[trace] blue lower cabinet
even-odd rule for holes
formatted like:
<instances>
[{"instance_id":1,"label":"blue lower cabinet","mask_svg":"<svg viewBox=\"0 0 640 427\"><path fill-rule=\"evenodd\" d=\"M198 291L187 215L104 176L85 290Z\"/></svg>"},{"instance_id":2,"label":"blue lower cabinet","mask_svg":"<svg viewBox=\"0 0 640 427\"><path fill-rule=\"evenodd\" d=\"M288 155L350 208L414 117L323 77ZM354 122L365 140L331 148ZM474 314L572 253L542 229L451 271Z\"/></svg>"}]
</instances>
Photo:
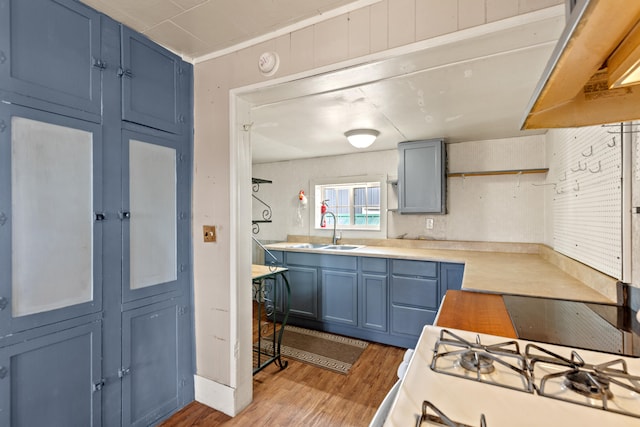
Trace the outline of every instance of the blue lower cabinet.
<instances>
[{"instance_id":1,"label":"blue lower cabinet","mask_svg":"<svg viewBox=\"0 0 640 427\"><path fill-rule=\"evenodd\" d=\"M440 303L447 289L460 289L464 268L462 264L427 261L349 256L340 256L301 252L283 252L284 264L288 269L291 291L291 307L289 323L301 326L402 347L411 347L415 345L424 326L434 322Z\"/></svg>"},{"instance_id":2,"label":"blue lower cabinet","mask_svg":"<svg viewBox=\"0 0 640 427\"><path fill-rule=\"evenodd\" d=\"M348 272L323 269L321 274L322 284L321 282L322 308L322 320L329 322L336 322L347 325L358 326L358 277L357 272Z\"/></svg>"},{"instance_id":3,"label":"blue lower cabinet","mask_svg":"<svg viewBox=\"0 0 640 427\"><path fill-rule=\"evenodd\" d=\"M318 320L318 273L317 268L313 267L293 266L288 266L288 270L291 293L290 316L299 316L310 319Z\"/></svg>"},{"instance_id":4,"label":"blue lower cabinet","mask_svg":"<svg viewBox=\"0 0 640 427\"><path fill-rule=\"evenodd\" d=\"M91 323L19 342L0 349L0 425L16 427L49 426L100 426L102 389L106 382L102 378L101 323L97 321Z\"/></svg>"},{"instance_id":5,"label":"blue lower cabinet","mask_svg":"<svg viewBox=\"0 0 640 427\"><path fill-rule=\"evenodd\" d=\"M418 306L422 308L437 309L439 305L440 298L439 285L438 279L427 279L419 277L410 277L393 275L391 293L392 299L392 303Z\"/></svg>"},{"instance_id":6,"label":"blue lower cabinet","mask_svg":"<svg viewBox=\"0 0 640 427\"><path fill-rule=\"evenodd\" d=\"M122 425L131 426L149 426L178 408L180 397L179 359L178 324L179 326L180 307L171 300L163 303L146 306L123 313L123 321L122 352L123 368L121 372L123 400L122 417Z\"/></svg>"},{"instance_id":7,"label":"blue lower cabinet","mask_svg":"<svg viewBox=\"0 0 640 427\"><path fill-rule=\"evenodd\" d=\"M373 330L380 332L388 332L388 276L376 274L364 273L361 277L361 282L360 297L361 295L360 306L362 307L360 324L362 328Z\"/></svg>"},{"instance_id":8,"label":"blue lower cabinet","mask_svg":"<svg viewBox=\"0 0 640 427\"><path fill-rule=\"evenodd\" d=\"M413 337L416 341L422 331L423 327L428 324L433 324L437 312L434 310L430 310L412 307L392 305L391 314L392 333Z\"/></svg>"},{"instance_id":9,"label":"blue lower cabinet","mask_svg":"<svg viewBox=\"0 0 640 427\"><path fill-rule=\"evenodd\" d=\"M440 263L440 281L442 296L448 290L459 290L461 289L464 271L464 265L456 263Z\"/></svg>"}]
</instances>

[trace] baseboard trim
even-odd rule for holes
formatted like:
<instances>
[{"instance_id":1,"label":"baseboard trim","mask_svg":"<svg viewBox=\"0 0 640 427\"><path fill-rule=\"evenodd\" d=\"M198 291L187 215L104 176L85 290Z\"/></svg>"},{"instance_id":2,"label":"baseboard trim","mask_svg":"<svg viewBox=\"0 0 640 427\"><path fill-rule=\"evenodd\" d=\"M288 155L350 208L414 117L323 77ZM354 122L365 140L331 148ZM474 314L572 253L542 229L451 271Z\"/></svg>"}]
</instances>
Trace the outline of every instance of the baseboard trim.
<instances>
[{"instance_id":1,"label":"baseboard trim","mask_svg":"<svg viewBox=\"0 0 640 427\"><path fill-rule=\"evenodd\" d=\"M235 403L235 398L236 390L230 387L200 376L194 374L195 400L214 409L222 412L232 417L237 414L237 409Z\"/></svg>"}]
</instances>

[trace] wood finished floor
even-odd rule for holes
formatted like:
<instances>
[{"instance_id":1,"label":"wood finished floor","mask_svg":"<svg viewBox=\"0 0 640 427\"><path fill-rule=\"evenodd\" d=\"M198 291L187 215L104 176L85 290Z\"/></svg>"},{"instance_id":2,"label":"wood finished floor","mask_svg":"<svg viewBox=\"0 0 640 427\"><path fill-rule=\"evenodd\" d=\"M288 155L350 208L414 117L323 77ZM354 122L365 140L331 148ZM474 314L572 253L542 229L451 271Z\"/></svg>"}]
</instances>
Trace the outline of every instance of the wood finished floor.
<instances>
[{"instance_id":1,"label":"wood finished floor","mask_svg":"<svg viewBox=\"0 0 640 427\"><path fill-rule=\"evenodd\" d=\"M254 376L253 402L239 414L233 418L197 402L191 403L161 425L165 427L222 426L267 426L278 427L282 426L353 427L367 426L374 415L378 406L397 379L397 368L404 355L404 349L379 344L371 343L356 362L347 375L340 374L282 357L290 363L287 368L281 371L273 363Z\"/></svg>"}]
</instances>

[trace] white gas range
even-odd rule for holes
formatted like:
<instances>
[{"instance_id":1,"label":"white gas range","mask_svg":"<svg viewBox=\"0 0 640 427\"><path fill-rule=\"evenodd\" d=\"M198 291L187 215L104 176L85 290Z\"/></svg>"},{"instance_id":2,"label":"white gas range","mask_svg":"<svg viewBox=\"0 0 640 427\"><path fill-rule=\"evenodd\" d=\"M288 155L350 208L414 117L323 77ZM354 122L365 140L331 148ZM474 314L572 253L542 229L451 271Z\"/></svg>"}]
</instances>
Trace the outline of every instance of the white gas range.
<instances>
[{"instance_id":1,"label":"white gas range","mask_svg":"<svg viewBox=\"0 0 640 427\"><path fill-rule=\"evenodd\" d=\"M574 426L640 426L640 359L547 344L543 344L452 329L446 329L428 325L424 329L384 425L396 427L445 425L458 427L469 426L505 427ZM452 422L448 425L445 418Z\"/></svg>"}]
</instances>

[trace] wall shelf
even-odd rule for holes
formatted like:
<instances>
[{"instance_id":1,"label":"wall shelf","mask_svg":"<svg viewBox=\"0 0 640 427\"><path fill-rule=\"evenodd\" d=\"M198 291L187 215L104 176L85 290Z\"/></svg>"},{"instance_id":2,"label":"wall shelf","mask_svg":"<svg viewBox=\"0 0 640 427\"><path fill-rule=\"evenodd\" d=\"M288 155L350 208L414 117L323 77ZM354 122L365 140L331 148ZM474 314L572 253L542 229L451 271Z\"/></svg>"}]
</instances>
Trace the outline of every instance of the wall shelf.
<instances>
[{"instance_id":1,"label":"wall shelf","mask_svg":"<svg viewBox=\"0 0 640 427\"><path fill-rule=\"evenodd\" d=\"M258 234L260 230L259 224L264 223L271 223L272 210L270 206L262 200L255 195L257 194L252 194L252 197L256 200L263 206L262 215L262 219L252 220L252 230L253 234ZM273 181L259 178L252 178L252 187L253 193L257 193L260 189L260 184L271 184Z\"/></svg>"},{"instance_id":2,"label":"wall shelf","mask_svg":"<svg viewBox=\"0 0 640 427\"><path fill-rule=\"evenodd\" d=\"M548 172L550 170L547 168L540 168L536 169L517 169L511 170L489 171L462 172L456 172L448 173L446 177L459 177L480 176L503 175L535 174L543 174Z\"/></svg>"}]
</instances>

